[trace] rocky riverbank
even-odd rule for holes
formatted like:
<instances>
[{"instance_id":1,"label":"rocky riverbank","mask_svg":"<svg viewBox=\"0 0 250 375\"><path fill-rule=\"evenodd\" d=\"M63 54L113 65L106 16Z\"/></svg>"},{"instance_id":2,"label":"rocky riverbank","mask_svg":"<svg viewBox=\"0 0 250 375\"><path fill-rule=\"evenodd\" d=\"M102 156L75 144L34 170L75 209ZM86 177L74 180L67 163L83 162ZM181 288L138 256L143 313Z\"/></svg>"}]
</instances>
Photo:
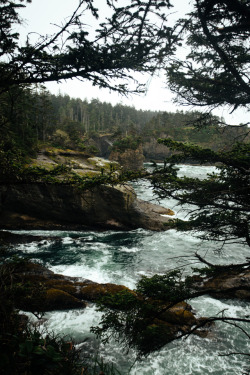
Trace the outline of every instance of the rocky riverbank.
<instances>
[{"instance_id":1,"label":"rocky riverbank","mask_svg":"<svg viewBox=\"0 0 250 375\"><path fill-rule=\"evenodd\" d=\"M126 293L127 297L131 294L134 298L141 300L145 309L155 307L154 311L158 311L157 316L149 321L149 327L153 326L161 329L167 336L163 339L167 342L174 340L180 333L184 334L193 331L193 327L197 327L197 331L193 332L205 338L209 332L210 319L207 320L208 324L206 326L206 318L197 317L189 304L183 301L175 303L164 302L152 297L144 299L142 295L124 286L110 283L97 283L87 279L66 276L54 273L40 264L20 260L13 263L8 263L0 267L0 273L5 275L4 282L6 286L10 285L13 292L13 300L16 308L26 311L30 311L36 314L48 311L58 310L79 309L84 309L89 302L98 302L102 297L115 295L118 293ZM240 267L231 271L227 267L227 271L205 277L201 277L197 280L193 279L192 288L202 294L207 294L219 298L239 298L245 300L249 300L250 292L250 267ZM108 306L112 308L112 298L107 299ZM115 304L114 308L118 308Z\"/></svg>"},{"instance_id":2,"label":"rocky riverbank","mask_svg":"<svg viewBox=\"0 0 250 375\"><path fill-rule=\"evenodd\" d=\"M88 302L96 302L102 297L119 293L126 292L140 299L141 297L131 290L124 286L110 283L101 284L88 280L56 274L39 264L23 261L12 264L7 264L1 267L0 270L4 267L5 274L10 276L10 280L6 275L5 282L6 287L10 283L13 289L14 296L13 297L15 307L22 310L32 312L37 315L47 311L75 309L83 309L87 306ZM185 302L181 302L163 309L161 304L162 313L153 321L155 326L159 327L166 332L166 340L172 340L180 332L186 333L195 325L199 326L202 322L204 318L197 318L192 310L191 306ZM161 302L156 300L145 301L145 309L152 304L157 304ZM196 332L197 334L204 335L204 330Z\"/></svg>"}]
</instances>

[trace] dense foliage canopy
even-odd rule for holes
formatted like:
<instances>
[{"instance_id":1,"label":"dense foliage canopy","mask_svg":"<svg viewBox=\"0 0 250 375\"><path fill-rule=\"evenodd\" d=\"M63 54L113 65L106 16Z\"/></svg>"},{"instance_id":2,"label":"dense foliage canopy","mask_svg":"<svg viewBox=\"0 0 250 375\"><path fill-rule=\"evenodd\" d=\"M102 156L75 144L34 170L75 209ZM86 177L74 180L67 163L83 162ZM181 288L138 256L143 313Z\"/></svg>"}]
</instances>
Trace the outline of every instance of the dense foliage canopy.
<instances>
[{"instance_id":1,"label":"dense foliage canopy","mask_svg":"<svg viewBox=\"0 0 250 375\"><path fill-rule=\"evenodd\" d=\"M227 105L233 109L240 107L244 107L249 108L250 98L249 71L250 57L249 48L250 26L249 22L250 16L250 5L248 1L242 0L220 0L216 1L212 0L196 0L194 3L194 8L188 19L181 20L180 23L184 28L183 32L190 50L185 60L175 59L167 73L170 87L177 95L178 102L199 106L209 106L213 108L222 105Z\"/></svg>"},{"instance_id":2,"label":"dense foliage canopy","mask_svg":"<svg viewBox=\"0 0 250 375\"><path fill-rule=\"evenodd\" d=\"M249 64L250 60L249 45L250 27L249 18L250 6L249 2L242 0L233 1L227 0L210 1L196 0L189 19L181 20L181 24L184 25L184 33L191 50L186 61L176 60L167 72L170 85L173 91L178 92L177 100L197 106L215 107L226 104L234 110L239 107L244 108L249 108L250 99L249 82ZM249 245L249 208L245 202L249 202L248 188L250 173L249 144L243 144L244 138L235 137L230 151L220 150L216 154L210 150L200 150L196 147L176 143L169 140L159 141L180 152L179 159L188 155L201 163L207 162L218 165L219 171L204 181L181 179L175 176L172 187L165 190L166 195L174 195L180 202L196 204L201 210L194 212L192 218L196 227L211 229L210 233L212 238L229 237L231 232L232 239L244 237ZM231 227L234 216L241 224L241 229L236 230ZM164 190L166 186L165 181L156 186ZM224 130L229 129L224 123L219 123ZM202 128L202 120L207 119L204 114L199 124ZM240 126L245 127L247 135L247 124ZM203 127L207 125L205 120ZM170 163L176 161L172 159Z\"/></svg>"},{"instance_id":3,"label":"dense foliage canopy","mask_svg":"<svg viewBox=\"0 0 250 375\"><path fill-rule=\"evenodd\" d=\"M90 34L89 29L86 25L85 18L91 15L93 19L99 19L100 11L96 6L95 1L89 0L81 0L76 8L61 27L52 35L39 35L34 41L34 35L28 34L24 46L19 39L19 34L15 31L15 26L22 23L19 11L24 5L25 1L19 0L12 1L6 0L0 0L0 28L1 32L0 45L0 91L5 91L14 85L41 83L77 77L77 78L90 81L95 85L126 93L130 90L125 81L127 79L134 79L134 72L154 72L159 63L159 54L162 62L172 52L174 36L171 28L166 26L165 10L170 7L169 1L158 1L154 0L146 1L135 0L124 6L116 6L116 2L107 0L103 5L110 9L111 16L99 24L98 30ZM137 86L131 90L141 91L142 87Z\"/></svg>"},{"instance_id":4,"label":"dense foliage canopy","mask_svg":"<svg viewBox=\"0 0 250 375\"><path fill-rule=\"evenodd\" d=\"M161 170L153 176L152 182L157 193L162 197L172 197L178 200L180 204L184 204L195 205L189 209L191 216L187 222L177 220L171 223L170 226L176 226L183 230L192 229L198 232L200 237L204 239L216 241L220 243L219 248L222 248L225 243L238 243L250 246L250 191L249 193L250 173L249 169L250 163L250 144L242 144L238 143L229 151L215 152L209 149L202 149L197 146L189 146L167 139L159 141L182 154L172 157L172 162L177 160L180 161L189 157L189 160L197 160L204 163L218 164L216 171L203 180L197 178L179 177L176 168L171 164L166 166L166 170Z\"/></svg>"}]
</instances>

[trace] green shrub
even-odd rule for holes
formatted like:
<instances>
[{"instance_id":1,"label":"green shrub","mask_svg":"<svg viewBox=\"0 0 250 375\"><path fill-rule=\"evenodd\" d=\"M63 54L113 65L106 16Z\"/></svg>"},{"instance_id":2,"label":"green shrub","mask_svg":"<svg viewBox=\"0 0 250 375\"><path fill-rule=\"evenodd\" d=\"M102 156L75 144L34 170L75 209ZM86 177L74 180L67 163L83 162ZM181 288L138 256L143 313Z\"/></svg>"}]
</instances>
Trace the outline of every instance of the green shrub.
<instances>
[{"instance_id":1,"label":"green shrub","mask_svg":"<svg viewBox=\"0 0 250 375\"><path fill-rule=\"evenodd\" d=\"M113 143L113 145L112 150L120 152L123 152L128 149L136 150L141 143L141 138L130 135L127 136L123 138L120 138Z\"/></svg>"}]
</instances>

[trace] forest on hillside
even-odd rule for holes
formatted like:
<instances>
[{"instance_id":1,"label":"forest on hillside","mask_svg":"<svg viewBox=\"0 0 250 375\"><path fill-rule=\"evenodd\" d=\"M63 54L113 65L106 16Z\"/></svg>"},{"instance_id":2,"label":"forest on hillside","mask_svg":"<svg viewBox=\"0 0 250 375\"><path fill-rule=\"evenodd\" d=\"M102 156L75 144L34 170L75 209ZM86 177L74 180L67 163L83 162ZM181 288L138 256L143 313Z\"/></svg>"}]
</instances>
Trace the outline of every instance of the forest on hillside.
<instances>
[{"instance_id":1,"label":"forest on hillside","mask_svg":"<svg viewBox=\"0 0 250 375\"><path fill-rule=\"evenodd\" d=\"M133 107L120 104L112 105L106 102L102 102L97 99L90 100L77 98L71 98L67 95L53 95L44 88L36 86L28 86L11 89L8 93L3 93L0 97L1 103L2 133L0 148L3 152L7 150L14 153L18 152L25 156L34 155L40 147L48 145L65 149L73 149L98 154L98 149L89 141L105 135L114 141L118 141L130 136L136 139L139 137L142 144L153 139L169 137L176 141L191 143L217 150L229 147L236 139L246 141L247 137L247 126L231 128L233 127L224 126L223 119L212 115L202 118L202 113L198 111L178 111L174 113L166 111L162 112L137 110ZM199 126L202 120L204 125Z\"/></svg>"}]
</instances>

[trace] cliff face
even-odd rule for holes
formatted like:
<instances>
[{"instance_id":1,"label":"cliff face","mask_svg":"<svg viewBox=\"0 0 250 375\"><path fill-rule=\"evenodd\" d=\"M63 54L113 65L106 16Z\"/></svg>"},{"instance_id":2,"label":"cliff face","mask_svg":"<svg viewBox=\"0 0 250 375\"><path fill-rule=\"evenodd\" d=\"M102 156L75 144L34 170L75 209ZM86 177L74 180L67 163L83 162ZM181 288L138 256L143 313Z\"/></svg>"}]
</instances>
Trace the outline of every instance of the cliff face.
<instances>
[{"instance_id":1,"label":"cliff face","mask_svg":"<svg viewBox=\"0 0 250 375\"><path fill-rule=\"evenodd\" d=\"M60 183L62 180L55 183L40 182L30 183L19 183L0 186L0 228L41 228L45 229L64 228L82 229L87 227L105 229L128 229L143 228L153 230L165 230L164 223L170 219L162 215L169 215L174 214L169 210L137 199L134 190L128 185L100 185L87 190L83 190L68 183ZM100 158L92 158L84 159L77 155L71 153L67 156L60 154L52 157L43 152L33 164L46 167L50 169L52 164L57 165L58 161L72 165L72 171L80 176L89 175L94 176L104 174L110 170L110 162Z\"/></svg>"},{"instance_id":2,"label":"cliff face","mask_svg":"<svg viewBox=\"0 0 250 375\"><path fill-rule=\"evenodd\" d=\"M110 136L105 135L103 136L99 135L101 136L93 137L93 141L95 142L95 145L98 150L98 156L108 159L110 154L110 151L112 147L113 142Z\"/></svg>"},{"instance_id":3,"label":"cliff face","mask_svg":"<svg viewBox=\"0 0 250 375\"><path fill-rule=\"evenodd\" d=\"M93 138L91 141L98 151L98 156L106 158L109 158L109 160L118 162L125 170L133 170L137 171L143 168L143 161L148 160L162 161L171 156L173 153L169 148L164 145L158 143L157 140L159 138L164 138L169 137L165 134L161 134L156 138L152 137L148 137L144 139L142 144L135 150L131 149L127 149L123 152L115 151L111 151L114 141L111 137L107 136L101 136Z\"/></svg>"},{"instance_id":4,"label":"cliff face","mask_svg":"<svg viewBox=\"0 0 250 375\"><path fill-rule=\"evenodd\" d=\"M42 184L20 184L0 187L1 203L0 227L5 228L17 227L22 228L42 228L47 229L69 227L79 229L86 227L105 229L128 229L143 228L153 230L164 230L164 224L169 218L160 215L164 214L171 215L171 211L169 210L137 199L133 189L127 185L113 187L106 185L101 186L90 191L82 191L69 185Z\"/></svg>"}]
</instances>

